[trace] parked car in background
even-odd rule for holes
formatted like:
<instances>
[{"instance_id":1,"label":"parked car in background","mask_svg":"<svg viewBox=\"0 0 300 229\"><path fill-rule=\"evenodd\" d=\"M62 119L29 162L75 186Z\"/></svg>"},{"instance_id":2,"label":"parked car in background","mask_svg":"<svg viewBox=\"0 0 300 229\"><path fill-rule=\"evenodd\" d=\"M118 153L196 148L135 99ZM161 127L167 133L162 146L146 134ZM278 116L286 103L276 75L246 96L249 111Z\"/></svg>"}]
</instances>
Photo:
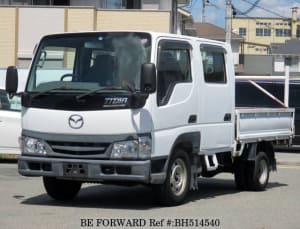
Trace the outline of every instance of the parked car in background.
<instances>
[{"instance_id":1,"label":"parked car in background","mask_svg":"<svg viewBox=\"0 0 300 229\"><path fill-rule=\"evenodd\" d=\"M10 99L6 91L0 89L0 154L20 154L18 139L21 134L21 124L20 120L21 118L21 114L20 109L21 111L20 97L16 96Z\"/></svg>"}]
</instances>

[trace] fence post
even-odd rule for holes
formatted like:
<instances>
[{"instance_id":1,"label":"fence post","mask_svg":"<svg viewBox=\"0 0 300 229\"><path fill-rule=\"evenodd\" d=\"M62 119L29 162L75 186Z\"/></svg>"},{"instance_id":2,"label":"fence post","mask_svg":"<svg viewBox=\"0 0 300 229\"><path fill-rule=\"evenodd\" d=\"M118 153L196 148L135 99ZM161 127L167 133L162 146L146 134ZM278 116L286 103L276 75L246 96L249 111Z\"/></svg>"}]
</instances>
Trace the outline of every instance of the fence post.
<instances>
[{"instance_id":1,"label":"fence post","mask_svg":"<svg viewBox=\"0 0 300 229\"><path fill-rule=\"evenodd\" d=\"M290 66L285 66L285 78L284 93L284 104L287 106L285 107L289 107L289 86L290 70Z\"/></svg>"}]
</instances>

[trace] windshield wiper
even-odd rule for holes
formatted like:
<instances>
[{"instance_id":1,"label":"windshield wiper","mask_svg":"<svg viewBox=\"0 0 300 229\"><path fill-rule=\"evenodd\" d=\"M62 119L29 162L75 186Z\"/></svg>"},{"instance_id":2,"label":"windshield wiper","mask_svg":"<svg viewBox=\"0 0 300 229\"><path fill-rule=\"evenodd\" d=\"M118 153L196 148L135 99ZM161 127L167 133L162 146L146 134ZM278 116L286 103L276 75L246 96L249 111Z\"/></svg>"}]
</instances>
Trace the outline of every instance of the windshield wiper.
<instances>
[{"instance_id":1,"label":"windshield wiper","mask_svg":"<svg viewBox=\"0 0 300 229\"><path fill-rule=\"evenodd\" d=\"M65 86L61 86L59 87L51 88L40 92L32 96L32 99L34 99L44 95L50 92L58 90L70 90L74 89L75 90L74 88L72 88ZM76 89L77 90L82 90L80 89Z\"/></svg>"},{"instance_id":2,"label":"windshield wiper","mask_svg":"<svg viewBox=\"0 0 300 229\"><path fill-rule=\"evenodd\" d=\"M89 96L97 93L102 91L115 90L124 90L123 88L119 87L101 87L96 89L95 89L80 95L78 95L77 94L76 99L79 100L87 96Z\"/></svg>"},{"instance_id":3,"label":"windshield wiper","mask_svg":"<svg viewBox=\"0 0 300 229\"><path fill-rule=\"evenodd\" d=\"M133 84L129 81L123 81L121 87L115 87L117 86L111 87L100 87L83 94L79 95L76 96L76 99L79 100L87 96L93 95L97 93L102 91L117 90L124 90L130 92L130 94L131 94L135 93L135 89Z\"/></svg>"}]
</instances>

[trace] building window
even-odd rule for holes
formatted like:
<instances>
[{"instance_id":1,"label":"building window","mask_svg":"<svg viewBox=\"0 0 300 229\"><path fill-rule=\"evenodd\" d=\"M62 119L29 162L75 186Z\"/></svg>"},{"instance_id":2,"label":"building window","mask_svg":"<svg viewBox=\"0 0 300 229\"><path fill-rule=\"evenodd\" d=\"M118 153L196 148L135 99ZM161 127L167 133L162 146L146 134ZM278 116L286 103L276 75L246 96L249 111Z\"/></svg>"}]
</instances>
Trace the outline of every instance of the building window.
<instances>
[{"instance_id":1,"label":"building window","mask_svg":"<svg viewBox=\"0 0 300 229\"><path fill-rule=\"evenodd\" d=\"M271 29L264 29L264 36L271 36Z\"/></svg>"},{"instance_id":2,"label":"building window","mask_svg":"<svg viewBox=\"0 0 300 229\"><path fill-rule=\"evenodd\" d=\"M276 33L276 37L290 37L291 35L291 30L289 29L276 29L275 32Z\"/></svg>"},{"instance_id":3,"label":"building window","mask_svg":"<svg viewBox=\"0 0 300 229\"><path fill-rule=\"evenodd\" d=\"M257 27L256 32L256 36L263 36L263 29L258 29Z\"/></svg>"},{"instance_id":4,"label":"building window","mask_svg":"<svg viewBox=\"0 0 300 229\"><path fill-rule=\"evenodd\" d=\"M299 29L298 27L297 32L296 34L297 38L300 38L300 28Z\"/></svg>"},{"instance_id":5,"label":"building window","mask_svg":"<svg viewBox=\"0 0 300 229\"><path fill-rule=\"evenodd\" d=\"M29 5L31 4L31 0L6 0L8 1L4 1L0 2L3 4L14 5Z\"/></svg>"},{"instance_id":6,"label":"building window","mask_svg":"<svg viewBox=\"0 0 300 229\"><path fill-rule=\"evenodd\" d=\"M110 9L141 9L141 0L103 0L102 3L101 7L103 8Z\"/></svg>"},{"instance_id":7,"label":"building window","mask_svg":"<svg viewBox=\"0 0 300 229\"><path fill-rule=\"evenodd\" d=\"M239 35L242 36L246 36L247 34L247 29L243 27L241 28L239 28Z\"/></svg>"},{"instance_id":8,"label":"building window","mask_svg":"<svg viewBox=\"0 0 300 229\"><path fill-rule=\"evenodd\" d=\"M34 5L50 5L50 0L33 0L32 3Z\"/></svg>"},{"instance_id":9,"label":"building window","mask_svg":"<svg viewBox=\"0 0 300 229\"><path fill-rule=\"evenodd\" d=\"M255 51L258 52L267 52L267 48L256 48Z\"/></svg>"},{"instance_id":10,"label":"building window","mask_svg":"<svg viewBox=\"0 0 300 229\"><path fill-rule=\"evenodd\" d=\"M271 29L268 29L256 28L256 36L271 36Z\"/></svg>"},{"instance_id":11,"label":"building window","mask_svg":"<svg viewBox=\"0 0 300 229\"><path fill-rule=\"evenodd\" d=\"M286 66L290 66L290 71L293 72L298 72L299 70L299 57L295 56L291 57L285 57L285 64Z\"/></svg>"}]
</instances>

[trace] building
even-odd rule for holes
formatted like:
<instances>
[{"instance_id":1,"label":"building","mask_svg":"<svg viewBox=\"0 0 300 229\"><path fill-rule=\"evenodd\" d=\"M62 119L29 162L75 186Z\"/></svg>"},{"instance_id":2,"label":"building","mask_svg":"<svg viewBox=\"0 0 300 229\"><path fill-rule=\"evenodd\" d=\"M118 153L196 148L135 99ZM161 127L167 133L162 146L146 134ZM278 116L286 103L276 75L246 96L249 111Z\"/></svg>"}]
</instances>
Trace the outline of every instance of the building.
<instances>
[{"instance_id":1,"label":"building","mask_svg":"<svg viewBox=\"0 0 300 229\"><path fill-rule=\"evenodd\" d=\"M200 37L204 38L217 40L225 42L226 37L226 33L224 29L212 24L208 23L194 23L194 27L196 31L197 36ZM240 63L239 58L239 52L242 42L243 44L244 38L235 33L232 33L231 45L233 53L234 59L235 69L237 72L242 71L242 65L238 64Z\"/></svg>"},{"instance_id":2,"label":"building","mask_svg":"<svg viewBox=\"0 0 300 229\"><path fill-rule=\"evenodd\" d=\"M289 66L291 75L295 75L299 77L300 75L300 40L289 40L282 44L274 43L271 44L271 53L274 57L273 60L274 60L273 64L274 68L274 72L281 72L281 73L285 71L285 66Z\"/></svg>"},{"instance_id":3,"label":"building","mask_svg":"<svg viewBox=\"0 0 300 229\"><path fill-rule=\"evenodd\" d=\"M286 40L300 39L300 21L298 18L298 8L292 8L292 18L257 18L241 17L233 18L232 22L232 26L233 32L237 33L245 39L240 51L242 55L243 54L265 55L270 53L270 48L271 43L285 43Z\"/></svg>"},{"instance_id":4,"label":"building","mask_svg":"<svg viewBox=\"0 0 300 229\"><path fill-rule=\"evenodd\" d=\"M0 0L0 68L5 68L10 65L15 65L21 68L27 68L33 55L33 51L35 46L42 36L46 34L55 33L87 31L110 30L145 30L161 32L176 32L182 28L185 21L190 21L191 15L184 15L177 16L177 4L175 0ZM179 0L177 3L188 3L188 0ZM178 22L179 17L181 21Z\"/></svg>"}]
</instances>

